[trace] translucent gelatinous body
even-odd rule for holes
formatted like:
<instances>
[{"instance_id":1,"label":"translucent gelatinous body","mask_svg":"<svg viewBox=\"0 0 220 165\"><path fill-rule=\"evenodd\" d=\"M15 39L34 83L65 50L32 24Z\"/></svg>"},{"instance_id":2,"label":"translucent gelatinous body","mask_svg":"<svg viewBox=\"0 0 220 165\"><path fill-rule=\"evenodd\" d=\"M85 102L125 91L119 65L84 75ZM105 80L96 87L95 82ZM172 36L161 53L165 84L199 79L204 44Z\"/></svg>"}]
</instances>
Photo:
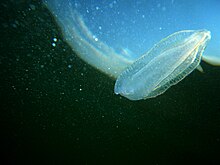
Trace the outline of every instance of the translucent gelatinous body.
<instances>
[{"instance_id":1,"label":"translucent gelatinous body","mask_svg":"<svg viewBox=\"0 0 220 165\"><path fill-rule=\"evenodd\" d=\"M189 74L199 65L203 51L206 46L207 42L210 38L210 32L206 30L189 30L177 32L173 34L162 40L158 43L149 51L141 57L131 65L120 75L116 81L115 88L115 93L120 94L125 97L131 100L137 100L155 97L161 94L167 90L171 86L177 83Z\"/></svg>"}]
</instances>

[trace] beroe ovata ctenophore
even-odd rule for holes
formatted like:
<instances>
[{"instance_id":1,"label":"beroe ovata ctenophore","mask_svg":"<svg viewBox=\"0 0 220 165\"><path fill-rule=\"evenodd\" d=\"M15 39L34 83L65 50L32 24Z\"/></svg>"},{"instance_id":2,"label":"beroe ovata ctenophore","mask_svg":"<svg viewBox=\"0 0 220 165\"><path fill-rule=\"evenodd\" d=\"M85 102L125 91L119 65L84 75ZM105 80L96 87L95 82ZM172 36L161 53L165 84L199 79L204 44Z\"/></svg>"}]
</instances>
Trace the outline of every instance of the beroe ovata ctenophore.
<instances>
[{"instance_id":1,"label":"beroe ovata ctenophore","mask_svg":"<svg viewBox=\"0 0 220 165\"><path fill-rule=\"evenodd\" d=\"M137 100L150 98L155 97L161 94L167 90L171 86L177 83L193 71L199 64L201 60L202 54L207 44L211 37L210 32L206 30L186 30L177 32L163 39L145 54L142 56L120 74L116 81L115 88L115 93L123 96L131 100Z\"/></svg>"}]
</instances>

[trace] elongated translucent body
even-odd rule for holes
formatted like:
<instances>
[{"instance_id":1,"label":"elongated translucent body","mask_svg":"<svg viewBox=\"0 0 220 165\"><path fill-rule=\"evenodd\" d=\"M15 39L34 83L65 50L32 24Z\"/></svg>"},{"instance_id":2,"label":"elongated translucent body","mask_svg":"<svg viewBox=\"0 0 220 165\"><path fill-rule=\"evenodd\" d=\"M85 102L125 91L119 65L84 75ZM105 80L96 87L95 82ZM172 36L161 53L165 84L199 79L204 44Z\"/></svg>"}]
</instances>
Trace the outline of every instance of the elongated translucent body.
<instances>
[{"instance_id":1,"label":"elongated translucent body","mask_svg":"<svg viewBox=\"0 0 220 165\"><path fill-rule=\"evenodd\" d=\"M207 44L211 37L209 31L205 30L188 30L184 31L180 31L173 34L162 40L158 43L149 51L128 67L121 74L117 79L114 90L116 94L119 94L131 100L137 100L155 97L161 94L167 90L172 85L176 84L193 71L200 63L202 54Z\"/></svg>"}]
</instances>

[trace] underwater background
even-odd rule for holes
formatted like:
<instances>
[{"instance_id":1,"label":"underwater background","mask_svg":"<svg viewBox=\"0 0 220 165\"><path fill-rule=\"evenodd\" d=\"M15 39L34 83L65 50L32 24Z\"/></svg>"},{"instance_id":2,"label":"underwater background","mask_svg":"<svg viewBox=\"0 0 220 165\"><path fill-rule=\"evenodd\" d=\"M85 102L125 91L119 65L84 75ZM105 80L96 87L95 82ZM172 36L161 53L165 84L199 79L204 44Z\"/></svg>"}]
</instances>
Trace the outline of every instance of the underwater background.
<instances>
[{"instance_id":1,"label":"underwater background","mask_svg":"<svg viewBox=\"0 0 220 165\"><path fill-rule=\"evenodd\" d=\"M109 164L116 163L131 164L144 162L150 164L197 164L202 163L218 164L220 160L220 72L220 68L201 63L205 73L201 73L196 70L179 83L162 95L152 99L133 102L114 94L113 90L115 81L87 64L79 58L64 40L60 29L49 10L40 1L28 0L9 0L1 3L0 17L1 21L1 47L0 64L1 70L0 74L1 86L0 90L1 102L1 113L0 117L1 131L1 159L4 164L11 164L26 163L33 164L46 163L93 164L98 163Z\"/></svg>"}]
</instances>

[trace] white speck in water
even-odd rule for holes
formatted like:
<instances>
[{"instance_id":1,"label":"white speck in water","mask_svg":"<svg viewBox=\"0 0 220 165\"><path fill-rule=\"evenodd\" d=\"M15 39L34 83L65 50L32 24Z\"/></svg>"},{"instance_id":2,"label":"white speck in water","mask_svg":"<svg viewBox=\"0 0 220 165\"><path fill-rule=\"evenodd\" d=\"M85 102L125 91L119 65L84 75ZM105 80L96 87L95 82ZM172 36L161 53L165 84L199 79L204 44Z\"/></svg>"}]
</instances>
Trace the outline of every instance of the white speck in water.
<instances>
[{"instance_id":1,"label":"white speck in water","mask_svg":"<svg viewBox=\"0 0 220 165\"><path fill-rule=\"evenodd\" d=\"M94 40L97 41L98 41L98 39L94 34L93 36Z\"/></svg>"},{"instance_id":2,"label":"white speck in water","mask_svg":"<svg viewBox=\"0 0 220 165\"><path fill-rule=\"evenodd\" d=\"M96 10L99 10L99 8L100 7L96 6Z\"/></svg>"},{"instance_id":3,"label":"white speck in water","mask_svg":"<svg viewBox=\"0 0 220 165\"><path fill-rule=\"evenodd\" d=\"M99 26L99 30L103 29L101 28L103 27Z\"/></svg>"},{"instance_id":4,"label":"white speck in water","mask_svg":"<svg viewBox=\"0 0 220 165\"><path fill-rule=\"evenodd\" d=\"M57 38L55 36L53 39L54 42L57 42Z\"/></svg>"},{"instance_id":5,"label":"white speck in water","mask_svg":"<svg viewBox=\"0 0 220 165\"><path fill-rule=\"evenodd\" d=\"M52 46L55 47L56 45L56 43L52 43Z\"/></svg>"},{"instance_id":6,"label":"white speck in water","mask_svg":"<svg viewBox=\"0 0 220 165\"><path fill-rule=\"evenodd\" d=\"M72 66L70 63L68 66L69 69L73 67Z\"/></svg>"}]
</instances>

